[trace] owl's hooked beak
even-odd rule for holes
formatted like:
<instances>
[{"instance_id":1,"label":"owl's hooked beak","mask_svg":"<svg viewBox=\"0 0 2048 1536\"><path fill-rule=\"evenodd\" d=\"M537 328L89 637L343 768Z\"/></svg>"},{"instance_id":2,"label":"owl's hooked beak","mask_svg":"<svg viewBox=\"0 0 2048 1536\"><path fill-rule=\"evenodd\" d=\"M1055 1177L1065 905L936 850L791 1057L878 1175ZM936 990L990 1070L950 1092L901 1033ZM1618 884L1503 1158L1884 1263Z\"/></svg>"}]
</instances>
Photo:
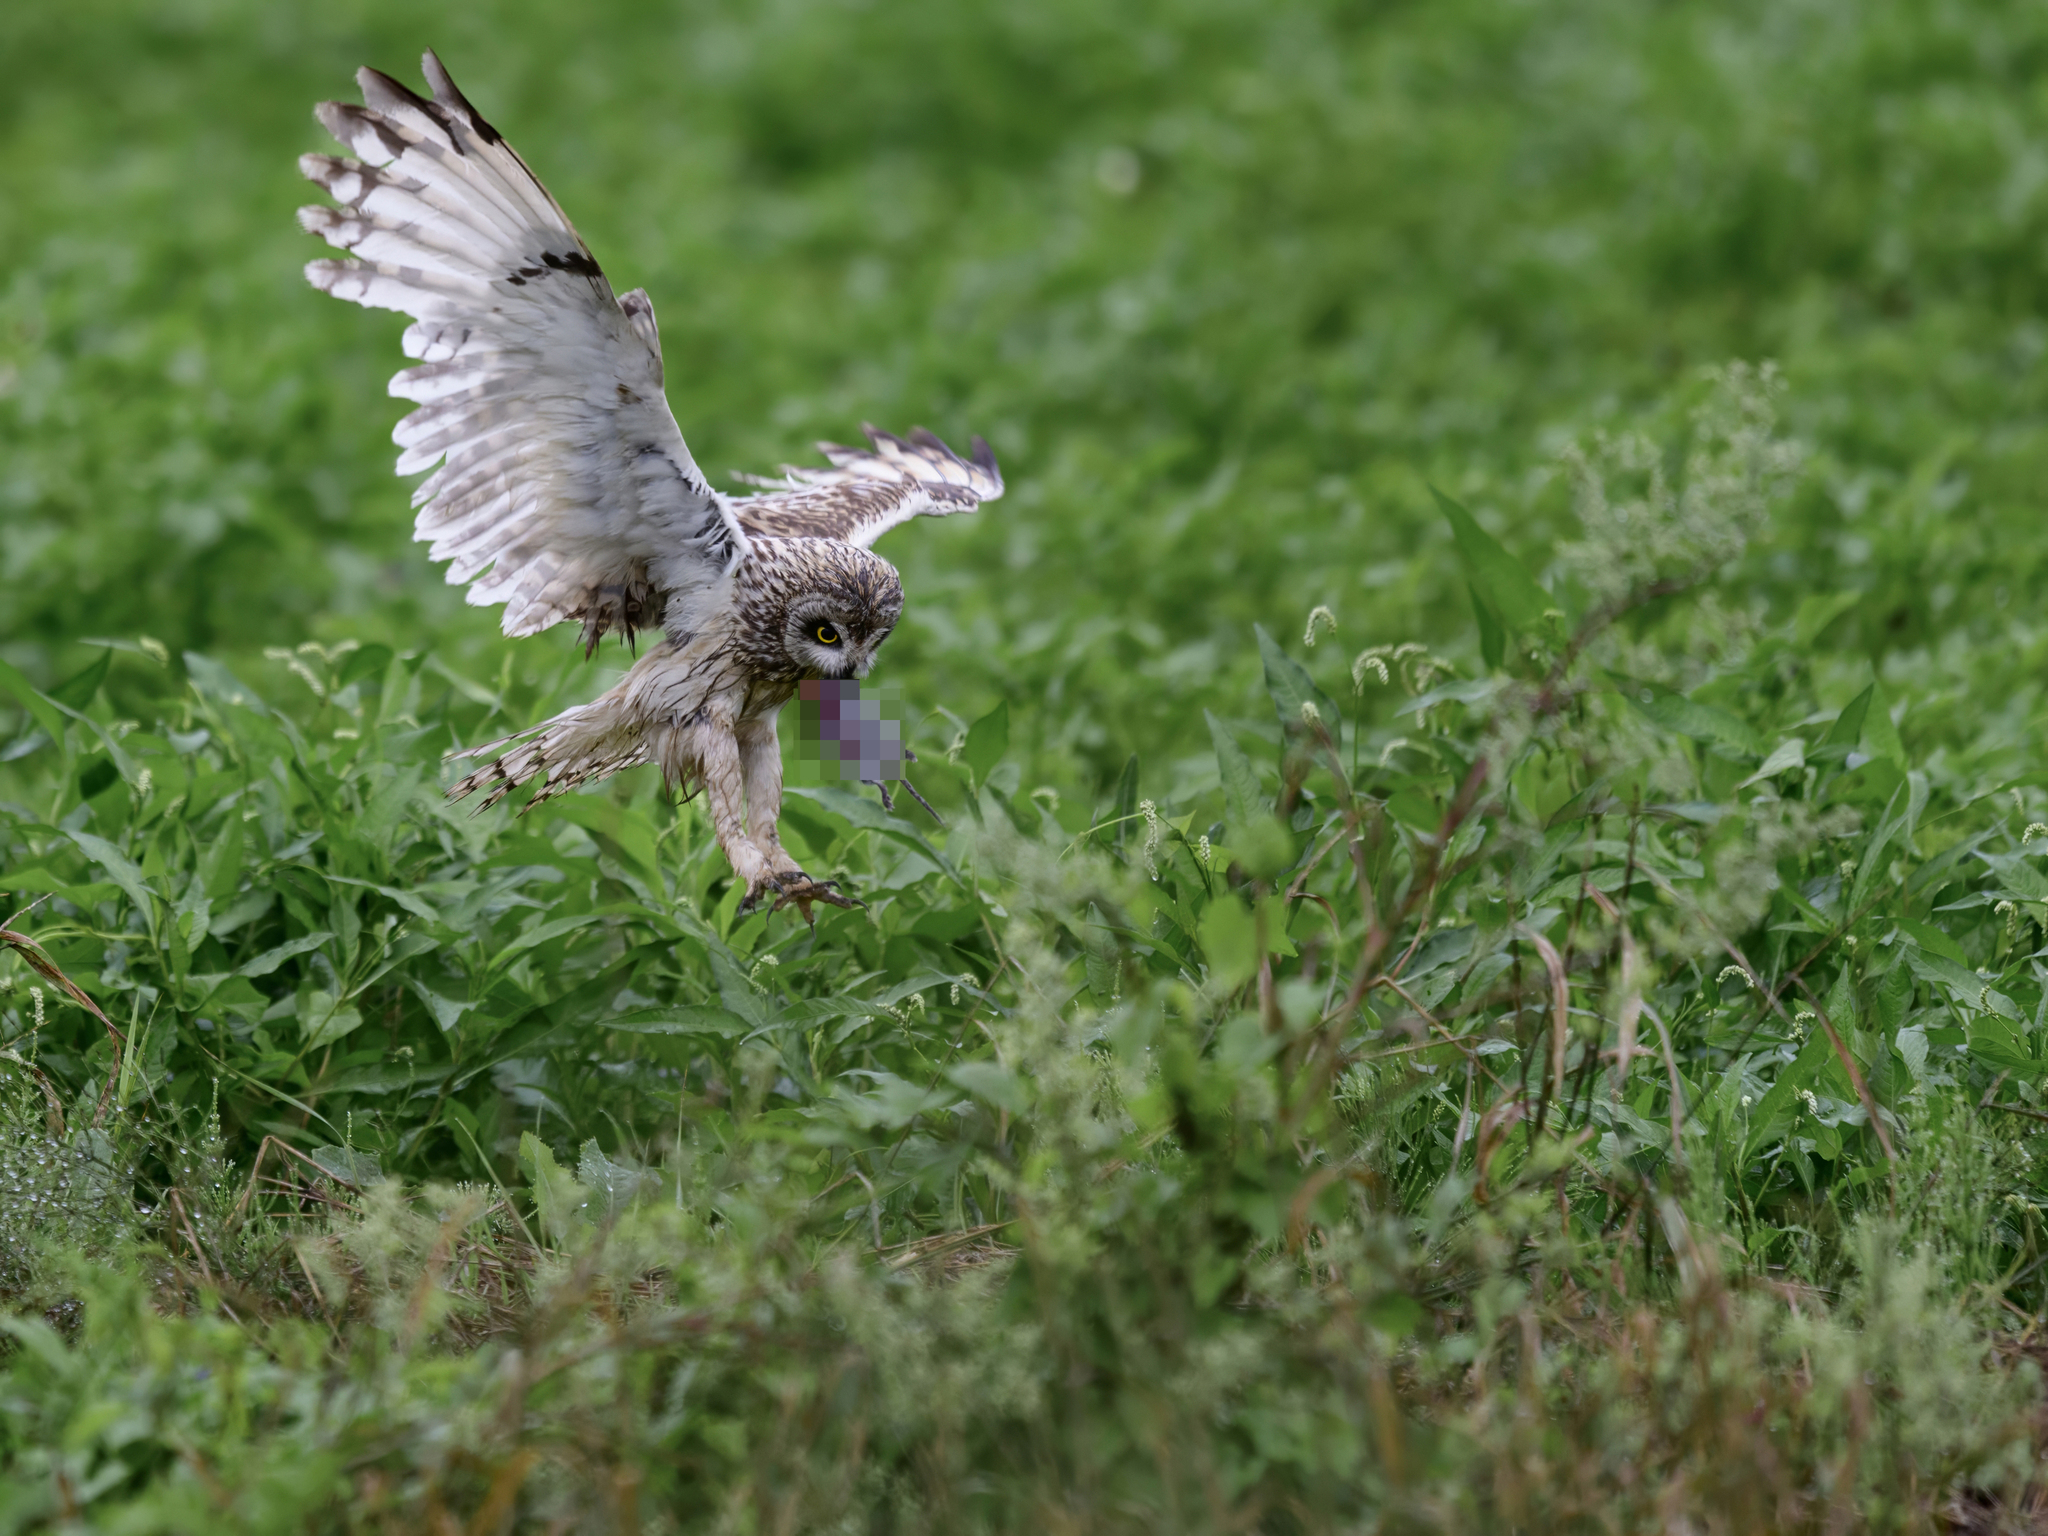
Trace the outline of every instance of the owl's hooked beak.
<instances>
[{"instance_id":1,"label":"owl's hooked beak","mask_svg":"<svg viewBox=\"0 0 2048 1536\"><path fill-rule=\"evenodd\" d=\"M866 677L872 669L874 658L871 653L864 655L849 655L842 664L834 666L820 665L815 668L815 675L820 679L837 681L858 680Z\"/></svg>"}]
</instances>

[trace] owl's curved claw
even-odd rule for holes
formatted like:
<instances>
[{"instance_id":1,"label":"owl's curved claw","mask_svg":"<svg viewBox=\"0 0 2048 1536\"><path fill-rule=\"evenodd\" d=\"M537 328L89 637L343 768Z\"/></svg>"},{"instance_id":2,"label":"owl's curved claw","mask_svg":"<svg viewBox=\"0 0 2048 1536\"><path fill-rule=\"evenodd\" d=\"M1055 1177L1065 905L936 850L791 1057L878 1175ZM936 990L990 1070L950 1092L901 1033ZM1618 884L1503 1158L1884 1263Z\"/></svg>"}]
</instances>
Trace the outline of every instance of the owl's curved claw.
<instances>
[{"instance_id":1,"label":"owl's curved claw","mask_svg":"<svg viewBox=\"0 0 2048 1536\"><path fill-rule=\"evenodd\" d=\"M759 885L750 891L738 909L736 916L744 916L751 912L763 898L773 894L771 913L794 903L807 923L815 923L811 904L818 902L849 909L858 908L865 909L866 903L840 893L838 880L819 881L800 870L786 870L769 873Z\"/></svg>"}]
</instances>

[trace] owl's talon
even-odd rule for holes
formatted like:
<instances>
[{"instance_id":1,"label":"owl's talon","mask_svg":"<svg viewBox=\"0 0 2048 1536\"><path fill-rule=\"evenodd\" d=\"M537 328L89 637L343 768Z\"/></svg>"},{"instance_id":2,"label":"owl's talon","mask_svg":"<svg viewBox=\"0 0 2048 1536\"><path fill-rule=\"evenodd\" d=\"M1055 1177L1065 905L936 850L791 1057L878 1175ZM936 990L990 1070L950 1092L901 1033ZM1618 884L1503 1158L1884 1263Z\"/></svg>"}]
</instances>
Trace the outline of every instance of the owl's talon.
<instances>
[{"instance_id":1,"label":"owl's talon","mask_svg":"<svg viewBox=\"0 0 2048 1536\"><path fill-rule=\"evenodd\" d=\"M818 881L801 870L787 870L770 873L756 897L768 895L768 887L773 886L775 894L770 911L777 911L794 903L807 923L815 923L811 905L819 902L848 909L865 908L865 903L842 894L838 889L839 881Z\"/></svg>"}]
</instances>

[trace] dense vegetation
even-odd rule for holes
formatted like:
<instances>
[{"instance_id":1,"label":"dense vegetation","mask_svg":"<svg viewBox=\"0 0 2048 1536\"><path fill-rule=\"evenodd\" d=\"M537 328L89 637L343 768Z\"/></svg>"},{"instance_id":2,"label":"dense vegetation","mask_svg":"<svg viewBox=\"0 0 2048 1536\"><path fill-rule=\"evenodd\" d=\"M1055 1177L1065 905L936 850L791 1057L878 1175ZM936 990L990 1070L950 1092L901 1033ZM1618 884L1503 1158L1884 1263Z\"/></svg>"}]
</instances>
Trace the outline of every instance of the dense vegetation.
<instances>
[{"instance_id":1,"label":"dense vegetation","mask_svg":"<svg viewBox=\"0 0 2048 1536\"><path fill-rule=\"evenodd\" d=\"M2048 1206L2048 774L2040 765L2048 262L2048 17L1991 3L1624 5L885 4L471 6L423 31L415 7L85 4L0 10L0 569L0 1334L0 1530L2021 1530L2038 1517ZM596 692L625 658L498 636L414 549L386 438L397 326L306 290L292 157L320 145L307 106L431 45L548 182L622 286L647 285L661 314L672 400L701 462L760 470L868 420L991 437L1013 490L984 513L891 534L911 605L882 662L943 825L792 765L786 839L866 909L746 919L702 816L643 773L518 814L445 805L443 755Z\"/></svg>"}]
</instances>

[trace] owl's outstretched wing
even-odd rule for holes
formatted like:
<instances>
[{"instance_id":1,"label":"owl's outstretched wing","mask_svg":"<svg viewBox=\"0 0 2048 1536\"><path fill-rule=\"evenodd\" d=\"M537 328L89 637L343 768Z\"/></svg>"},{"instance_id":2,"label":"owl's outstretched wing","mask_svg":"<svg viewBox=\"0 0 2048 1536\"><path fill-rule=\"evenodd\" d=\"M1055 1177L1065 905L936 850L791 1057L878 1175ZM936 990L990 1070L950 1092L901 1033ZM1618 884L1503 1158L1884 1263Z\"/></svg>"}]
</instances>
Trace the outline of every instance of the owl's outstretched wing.
<instances>
[{"instance_id":1,"label":"owl's outstretched wing","mask_svg":"<svg viewBox=\"0 0 2048 1536\"><path fill-rule=\"evenodd\" d=\"M730 503L744 530L755 536L835 539L867 548L888 529L919 515L940 516L973 509L1002 495L1003 483L993 452L979 436L972 441L972 458L962 459L930 432L916 428L907 440L864 426L870 448L858 449L824 442L818 445L830 468L785 466L782 481L741 475L748 483L776 487L765 494L735 499Z\"/></svg>"},{"instance_id":2,"label":"owl's outstretched wing","mask_svg":"<svg viewBox=\"0 0 2048 1536\"><path fill-rule=\"evenodd\" d=\"M431 51L423 59L431 101L373 69L357 74L366 104L321 103L317 117L357 159L308 154L299 166L342 206L301 208L301 226L352 255L309 263L308 280L336 297L412 315L403 348L421 363L394 376L389 393L420 403L395 429L401 475L441 465L415 492L416 532L477 607L504 602L503 632L527 636L562 620L580 620L589 647L606 632L688 621L691 608L710 599L748 546L745 533L696 467L662 392L662 361L652 307L642 290L619 298L561 210L517 154L470 106Z\"/></svg>"}]
</instances>

